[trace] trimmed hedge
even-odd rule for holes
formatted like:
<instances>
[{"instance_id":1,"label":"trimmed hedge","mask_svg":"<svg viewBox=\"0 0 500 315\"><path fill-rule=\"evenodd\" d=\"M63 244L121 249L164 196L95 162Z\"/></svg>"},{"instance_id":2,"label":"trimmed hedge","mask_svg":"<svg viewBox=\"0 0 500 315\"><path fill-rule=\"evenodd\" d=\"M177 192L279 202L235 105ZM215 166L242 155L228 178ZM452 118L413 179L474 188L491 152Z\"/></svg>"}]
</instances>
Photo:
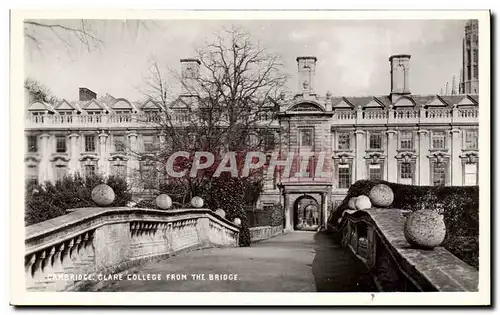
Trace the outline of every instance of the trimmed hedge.
<instances>
[{"instance_id":1,"label":"trimmed hedge","mask_svg":"<svg viewBox=\"0 0 500 315\"><path fill-rule=\"evenodd\" d=\"M394 192L394 200L391 207L394 208L414 211L422 209L433 209L438 211L444 215L447 232L443 245L449 251L462 260L478 269L478 253L479 217L479 186L419 186L403 185L379 180L361 180L356 182L350 187L347 195L342 203L332 215L329 223L336 227L338 219L348 207L348 201L350 198L368 194L372 187L378 184L384 184L389 186Z\"/></svg>"},{"instance_id":2,"label":"trimmed hedge","mask_svg":"<svg viewBox=\"0 0 500 315\"><path fill-rule=\"evenodd\" d=\"M67 209L86 207L97 207L91 197L92 189L99 184L104 183L110 186L115 193L115 199L110 207L126 206L131 199L131 194L127 183L124 179L114 176L105 177L98 175L90 177L84 178L78 174L72 176L68 176L54 183L47 182L44 184L37 185L27 184L25 192L25 225L31 225L66 214Z\"/></svg>"}]
</instances>

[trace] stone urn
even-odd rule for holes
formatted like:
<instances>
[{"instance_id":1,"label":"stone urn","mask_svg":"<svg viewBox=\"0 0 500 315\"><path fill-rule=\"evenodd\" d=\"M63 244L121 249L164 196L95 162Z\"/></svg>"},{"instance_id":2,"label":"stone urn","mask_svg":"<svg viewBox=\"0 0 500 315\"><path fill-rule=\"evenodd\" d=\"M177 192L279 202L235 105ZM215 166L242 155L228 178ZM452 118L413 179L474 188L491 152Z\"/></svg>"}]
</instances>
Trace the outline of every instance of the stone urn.
<instances>
[{"instance_id":1,"label":"stone urn","mask_svg":"<svg viewBox=\"0 0 500 315\"><path fill-rule=\"evenodd\" d=\"M361 195L357 197L355 202L355 206L357 210L362 210L371 208L371 203L369 197L368 197L364 195Z\"/></svg>"},{"instance_id":2,"label":"stone urn","mask_svg":"<svg viewBox=\"0 0 500 315\"><path fill-rule=\"evenodd\" d=\"M356 201L357 197L353 197L349 199L348 204L348 208L352 210L356 210Z\"/></svg>"},{"instance_id":3,"label":"stone urn","mask_svg":"<svg viewBox=\"0 0 500 315\"><path fill-rule=\"evenodd\" d=\"M202 208L204 203L203 199L200 197L196 196L191 199L191 203L192 207L197 208Z\"/></svg>"},{"instance_id":4,"label":"stone urn","mask_svg":"<svg viewBox=\"0 0 500 315\"><path fill-rule=\"evenodd\" d=\"M392 203L394 199L394 194L391 188L388 186L384 184L380 184L376 185L370 190L369 195L370 200L373 205L377 207L381 207L385 208L390 206Z\"/></svg>"},{"instance_id":5,"label":"stone urn","mask_svg":"<svg viewBox=\"0 0 500 315\"><path fill-rule=\"evenodd\" d=\"M233 221L234 224L238 226L242 225L241 224L241 219L239 218L235 218Z\"/></svg>"},{"instance_id":6,"label":"stone urn","mask_svg":"<svg viewBox=\"0 0 500 315\"><path fill-rule=\"evenodd\" d=\"M223 218L225 218L226 213L225 212L223 209L217 209L215 212L217 215Z\"/></svg>"},{"instance_id":7,"label":"stone urn","mask_svg":"<svg viewBox=\"0 0 500 315\"><path fill-rule=\"evenodd\" d=\"M446 233L446 228L443 215L440 214L433 210L424 209L422 210L418 210L409 214L405 222L404 229L404 235L409 244L414 248L431 249L440 245L444 240Z\"/></svg>"},{"instance_id":8,"label":"stone urn","mask_svg":"<svg viewBox=\"0 0 500 315\"><path fill-rule=\"evenodd\" d=\"M98 205L101 206L108 206L113 203L113 202L115 198L115 194L112 188L109 186L105 184L99 184L92 190L91 195L92 200Z\"/></svg>"},{"instance_id":9,"label":"stone urn","mask_svg":"<svg viewBox=\"0 0 500 315\"><path fill-rule=\"evenodd\" d=\"M157 196L155 200L155 204L161 209L165 210L169 209L172 205L172 201L171 197L166 194L161 194Z\"/></svg>"}]
</instances>

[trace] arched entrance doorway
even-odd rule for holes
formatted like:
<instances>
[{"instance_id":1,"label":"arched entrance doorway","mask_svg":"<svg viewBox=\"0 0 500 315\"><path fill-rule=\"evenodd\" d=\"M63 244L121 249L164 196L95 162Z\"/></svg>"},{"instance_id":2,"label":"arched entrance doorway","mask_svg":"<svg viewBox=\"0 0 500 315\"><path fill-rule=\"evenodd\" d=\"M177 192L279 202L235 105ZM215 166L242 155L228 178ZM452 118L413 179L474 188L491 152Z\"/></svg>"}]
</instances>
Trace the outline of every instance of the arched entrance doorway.
<instances>
[{"instance_id":1,"label":"arched entrance doorway","mask_svg":"<svg viewBox=\"0 0 500 315\"><path fill-rule=\"evenodd\" d=\"M318 229L320 222L320 214L321 208L317 201L311 196L306 195L297 199L294 206L294 230L308 230L315 231Z\"/></svg>"}]
</instances>

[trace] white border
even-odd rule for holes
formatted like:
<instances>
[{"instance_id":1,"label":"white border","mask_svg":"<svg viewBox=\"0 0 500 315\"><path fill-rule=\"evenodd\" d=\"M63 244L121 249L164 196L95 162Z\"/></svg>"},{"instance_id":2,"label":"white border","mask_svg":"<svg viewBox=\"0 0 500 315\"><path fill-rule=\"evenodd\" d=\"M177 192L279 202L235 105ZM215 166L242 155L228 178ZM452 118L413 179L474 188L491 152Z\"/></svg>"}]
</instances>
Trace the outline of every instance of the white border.
<instances>
[{"instance_id":1,"label":"white border","mask_svg":"<svg viewBox=\"0 0 500 315\"><path fill-rule=\"evenodd\" d=\"M99 11L85 9L74 11L11 11L11 113L11 164L10 260L10 302L17 305L69 305L73 304L90 305L280 305L467 305L483 305L490 304L490 195L490 124L490 76L490 23L488 11L299 11L174 11L118 10ZM44 293L24 292L24 225L22 211L24 207L23 156L24 93L22 84L24 80L23 35L22 19L27 18L85 18L102 19L107 18L126 19L277 19L479 19L480 71L480 132L479 145L481 154L480 193L480 271L479 292L467 293L355 293L196 293L192 292L180 293L86 293Z\"/></svg>"}]
</instances>

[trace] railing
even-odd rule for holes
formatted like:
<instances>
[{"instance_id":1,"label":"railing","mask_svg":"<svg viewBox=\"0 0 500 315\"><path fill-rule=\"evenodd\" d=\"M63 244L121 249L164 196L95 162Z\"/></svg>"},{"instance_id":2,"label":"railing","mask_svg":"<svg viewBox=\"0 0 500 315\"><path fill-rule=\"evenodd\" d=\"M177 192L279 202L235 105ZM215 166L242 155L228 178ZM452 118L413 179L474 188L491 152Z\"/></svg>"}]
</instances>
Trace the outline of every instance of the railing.
<instances>
[{"instance_id":1,"label":"railing","mask_svg":"<svg viewBox=\"0 0 500 315\"><path fill-rule=\"evenodd\" d=\"M443 123L468 122L477 123L479 110L475 108L459 109L461 108L447 109L401 109L379 110L334 111L333 119L336 124L343 125L348 125L355 124L359 125L368 124L385 124L412 123L416 124L425 123Z\"/></svg>"},{"instance_id":2,"label":"railing","mask_svg":"<svg viewBox=\"0 0 500 315\"><path fill-rule=\"evenodd\" d=\"M257 227L254 227L250 228L250 232L251 242L255 242L268 239L281 234L283 233L283 226L261 226Z\"/></svg>"},{"instance_id":3,"label":"railing","mask_svg":"<svg viewBox=\"0 0 500 315\"><path fill-rule=\"evenodd\" d=\"M87 208L75 209L66 215L26 227L25 256L26 290L31 291L68 291L75 290L89 283L99 281L101 275L119 272L145 261L166 258L172 254L186 249L216 246L238 246L239 228L232 223L220 217L209 209L185 209L166 211L147 209L121 207L123 208Z\"/></svg>"},{"instance_id":4,"label":"railing","mask_svg":"<svg viewBox=\"0 0 500 315\"><path fill-rule=\"evenodd\" d=\"M407 242L404 236L404 225L405 219L400 209L369 209L361 211L346 210L339 222L338 229L342 236L342 245L349 248L368 268L379 290L386 291L478 291L478 271L461 260L442 247L437 247L432 250L416 249L411 247Z\"/></svg>"}]
</instances>

